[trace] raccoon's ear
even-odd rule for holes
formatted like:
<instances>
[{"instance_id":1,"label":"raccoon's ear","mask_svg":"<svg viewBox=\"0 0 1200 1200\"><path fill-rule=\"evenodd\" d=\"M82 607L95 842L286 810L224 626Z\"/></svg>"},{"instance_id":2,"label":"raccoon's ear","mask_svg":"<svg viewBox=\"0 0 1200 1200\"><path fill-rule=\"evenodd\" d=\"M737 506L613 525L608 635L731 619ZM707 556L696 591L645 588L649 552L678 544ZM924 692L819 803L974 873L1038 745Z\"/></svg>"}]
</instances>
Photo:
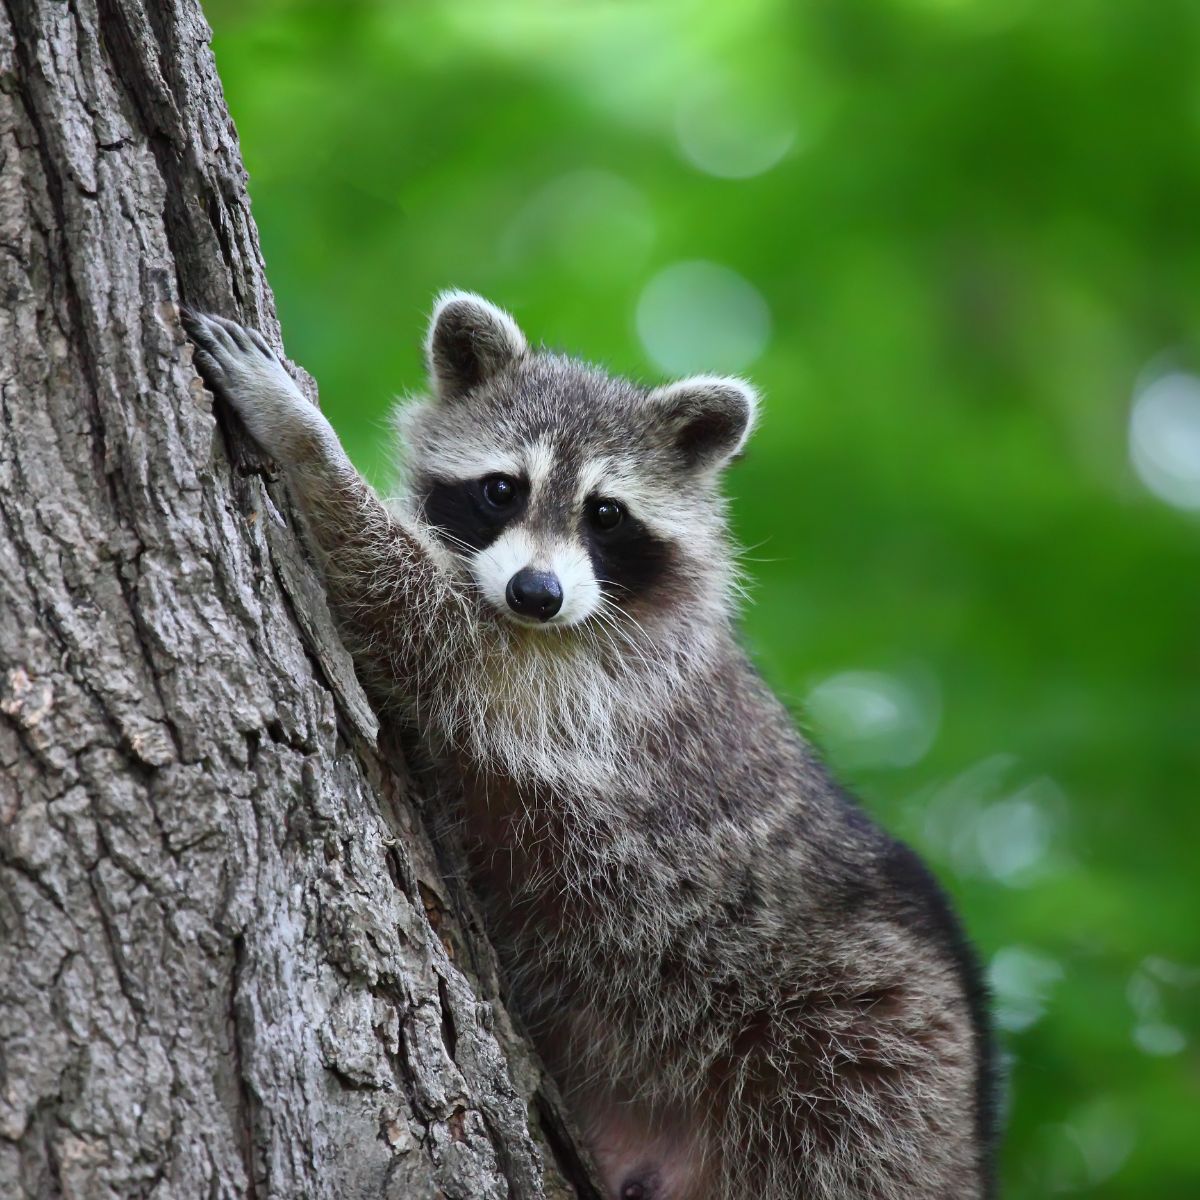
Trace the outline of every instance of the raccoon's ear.
<instances>
[{"instance_id":1,"label":"raccoon's ear","mask_svg":"<svg viewBox=\"0 0 1200 1200\"><path fill-rule=\"evenodd\" d=\"M528 348L525 337L511 316L478 295L460 291L446 291L438 296L430 322L425 345L427 363L432 383L440 400L455 400L486 380L513 360L525 354Z\"/></svg>"},{"instance_id":2,"label":"raccoon's ear","mask_svg":"<svg viewBox=\"0 0 1200 1200\"><path fill-rule=\"evenodd\" d=\"M754 426L758 405L758 393L748 382L734 377L696 376L657 389L650 393L649 402L657 410L656 420L688 467L703 470L720 468L742 449Z\"/></svg>"}]
</instances>

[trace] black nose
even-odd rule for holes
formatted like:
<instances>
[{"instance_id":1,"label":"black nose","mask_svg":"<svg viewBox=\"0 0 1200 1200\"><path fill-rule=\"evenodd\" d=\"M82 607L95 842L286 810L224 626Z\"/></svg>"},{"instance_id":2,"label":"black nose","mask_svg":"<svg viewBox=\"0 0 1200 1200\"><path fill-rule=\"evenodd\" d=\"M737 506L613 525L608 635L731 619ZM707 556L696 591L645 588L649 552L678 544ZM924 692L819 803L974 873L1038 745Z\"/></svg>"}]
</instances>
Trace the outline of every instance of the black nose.
<instances>
[{"instance_id":1,"label":"black nose","mask_svg":"<svg viewBox=\"0 0 1200 1200\"><path fill-rule=\"evenodd\" d=\"M518 614L543 621L550 620L562 607L563 593L559 581L553 574L525 568L515 574L507 584L506 597L509 607Z\"/></svg>"}]
</instances>

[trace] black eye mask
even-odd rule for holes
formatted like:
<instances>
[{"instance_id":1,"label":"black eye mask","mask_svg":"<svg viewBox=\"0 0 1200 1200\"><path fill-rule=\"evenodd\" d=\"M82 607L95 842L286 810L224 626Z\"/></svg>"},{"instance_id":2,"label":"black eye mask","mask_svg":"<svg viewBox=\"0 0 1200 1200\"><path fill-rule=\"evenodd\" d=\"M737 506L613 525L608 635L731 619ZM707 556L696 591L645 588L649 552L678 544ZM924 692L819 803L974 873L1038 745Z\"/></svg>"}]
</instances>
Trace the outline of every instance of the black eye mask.
<instances>
[{"instance_id":1,"label":"black eye mask","mask_svg":"<svg viewBox=\"0 0 1200 1200\"><path fill-rule=\"evenodd\" d=\"M595 574L602 590L618 603L633 596L646 593L659 583L670 567L673 553L670 543L652 534L644 523L622 506L620 519L609 529L604 529L603 505L614 503L606 497L594 497L588 501L578 532L589 553Z\"/></svg>"},{"instance_id":2,"label":"black eye mask","mask_svg":"<svg viewBox=\"0 0 1200 1200\"><path fill-rule=\"evenodd\" d=\"M478 480L464 481L432 480L425 489L422 504L424 518L449 544L478 551L492 544L505 528L524 513L528 500L528 483L522 479L508 476L491 475ZM505 489L497 485L502 481L511 489L511 494L502 498Z\"/></svg>"}]
</instances>

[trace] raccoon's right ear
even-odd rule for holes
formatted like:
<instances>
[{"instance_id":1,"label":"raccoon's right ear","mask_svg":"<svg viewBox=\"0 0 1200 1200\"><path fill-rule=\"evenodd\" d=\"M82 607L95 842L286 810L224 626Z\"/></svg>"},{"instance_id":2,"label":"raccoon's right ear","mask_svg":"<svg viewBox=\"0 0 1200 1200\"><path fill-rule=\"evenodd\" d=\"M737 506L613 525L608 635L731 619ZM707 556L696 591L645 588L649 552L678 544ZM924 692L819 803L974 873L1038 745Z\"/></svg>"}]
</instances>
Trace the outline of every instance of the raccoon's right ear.
<instances>
[{"instance_id":1,"label":"raccoon's right ear","mask_svg":"<svg viewBox=\"0 0 1200 1200\"><path fill-rule=\"evenodd\" d=\"M444 401L456 400L489 378L528 350L526 339L511 316L478 295L460 291L446 291L438 296L430 322L425 347L428 370L438 398Z\"/></svg>"}]
</instances>

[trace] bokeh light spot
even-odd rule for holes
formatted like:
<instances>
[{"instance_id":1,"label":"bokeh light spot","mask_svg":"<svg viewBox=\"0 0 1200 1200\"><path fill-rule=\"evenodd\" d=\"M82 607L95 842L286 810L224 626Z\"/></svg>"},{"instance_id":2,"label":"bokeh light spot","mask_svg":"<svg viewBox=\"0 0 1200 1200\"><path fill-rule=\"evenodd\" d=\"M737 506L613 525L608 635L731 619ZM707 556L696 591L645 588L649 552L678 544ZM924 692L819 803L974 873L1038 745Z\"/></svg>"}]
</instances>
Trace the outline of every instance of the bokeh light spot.
<instances>
[{"instance_id":1,"label":"bokeh light spot","mask_svg":"<svg viewBox=\"0 0 1200 1200\"><path fill-rule=\"evenodd\" d=\"M974 765L936 788L924 807L924 835L927 843L948 858L959 875L992 878L1010 887L1026 887L1062 868L1069 859L1063 848L1062 831L1070 816L1070 802L1060 786L1048 776L1039 776L1015 788L1008 781L1017 769L1016 759L1010 754L996 754Z\"/></svg>"},{"instance_id":2,"label":"bokeh light spot","mask_svg":"<svg viewBox=\"0 0 1200 1200\"><path fill-rule=\"evenodd\" d=\"M1008 946L996 952L988 968L988 980L994 996L994 1014L999 1028L1014 1032L1025 1030L1037 1022L1045 1012L1051 991L1064 977L1064 969L1056 959L1042 952L1021 946Z\"/></svg>"},{"instance_id":3,"label":"bokeh light spot","mask_svg":"<svg viewBox=\"0 0 1200 1200\"><path fill-rule=\"evenodd\" d=\"M1170 960L1158 955L1150 955L1145 958L1141 965L1142 969L1161 982L1179 988L1193 988L1200 984L1200 967Z\"/></svg>"},{"instance_id":4,"label":"bokeh light spot","mask_svg":"<svg viewBox=\"0 0 1200 1200\"><path fill-rule=\"evenodd\" d=\"M1102 1096L1077 1109L1064 1124L1050 1126L1047 1131L1053 1138L1045 1179L1046 1190L1055 1194L1088 1191L1113 1176L1125 1164L1137 1141L1137 1132L1127 1106L1115 1097Z\"/></svg>"},{"instance_id":5,"label":"bokeh light spot","mask_svg":"<svg viewBox=\"0 0 1200 1200\"><path fill-rule=\"evenodd\" d=\"M1185 1033L1166 1019L1168 991L1173 994L1194 987L1198 981L1196 969L1152 954L1145 958L1131 976L1126 991L1127 998L1138 1019L1132 1031L1133 1043L1145 1054L1157 1057L1167 1057L1183 1052L1189 1039Z\"/></svg>"},{"instance_id":6,"label":"bokeh light spot","mask_svg":"<svg viewBox=\"0 0 1200 1200\"><path fill-rule=\"evenodd\" d=\"M1131 461L1141 481L1158 498L1176 507L1189 510L1200 510L1200 378L1183 372L1173 372L1153 380L1135 396L1129 423L1129 444Z\"/></svg>"},{"instance_id":7,"label":"bokeh light spot","mask_svg":"<svg viewBox=\"0 0 1200 1200\"><path fill-rule=\"evenodd\" d=\"M980 861L988 873L1002 882L1017 883L1045 857L1052 840L1054 825L1049 807L1040 794L1049 788L1057 791L1051 780L1043 779L1028 786L1009 798L987 806L980 814L976 827L976 839Z\"/></svg>"},{"instance_id":8,"label":"bokeh light spot","mask_svg":"<svg viewBox=\"0 0 1200 1200\"><path fill-rule=\"evenodd\" d=\"M666 373L676 375L698 372L733 372L744 370L761 355L769 340L771 320L768 306L756 288L731 268L705 261L684 261L666 267L649 281L639 299L636 312L636 329L649 358Z\"/></svg>"},{"instance_id":9,"label":"bokeh light spot","mask_svg":"<svg viewBox=\"0 0 1200 1200\"><path fill-rule=\"evenodd\" d=\"M1146 1054L1161 1057L1171 1056L1182 1052L1187 1044L1186 1035L1177 1027L1161 1022L1143 1022L1134 1027L1133 1039L1136 1046Z\"/></svg>"},{"instance_id":10,"label":"bokeh light spot","mask_svg":"<svg viewBox=\"0 0 1200 1200\"><path fill-rule=\"evenodd\" d=\"M584 169L557 176L538 189L518 212L502 236L500 250L506 261L528 268L529 263L546 262L586 281L629 275L641 266L654 243L656 227L652 209L644 194L620 175L600 169Z\"/></svg>"},{"instance_id":11,"label":"bokeh light spot","mask_svg":"<svg viewBox=\"0 0 1200 1200\"><path fill-rule=\"evenodd\" d=\"M808 694L805 707L832 758L842 768L894 768L910 766L924 757L935 740L940 722L940 695L932 676L910 681L877 671L846 671L820 682Z\"/></svg>"},{"instance_id":12,"label":"bokeh light spot","mask_svg":"<svg viewBox=\"0 0 1200 1200\"><path fill-rule=\"evenodd\" d=\"M718 177L738 179L759 175L776 165L796 143L796 126L777 103L768 103L746 88L735 87L730 81L711 76L696 82L682 97L676 112L675 129L680 150L684 157L700 170Z\"/></svg>"}]
</instances>

